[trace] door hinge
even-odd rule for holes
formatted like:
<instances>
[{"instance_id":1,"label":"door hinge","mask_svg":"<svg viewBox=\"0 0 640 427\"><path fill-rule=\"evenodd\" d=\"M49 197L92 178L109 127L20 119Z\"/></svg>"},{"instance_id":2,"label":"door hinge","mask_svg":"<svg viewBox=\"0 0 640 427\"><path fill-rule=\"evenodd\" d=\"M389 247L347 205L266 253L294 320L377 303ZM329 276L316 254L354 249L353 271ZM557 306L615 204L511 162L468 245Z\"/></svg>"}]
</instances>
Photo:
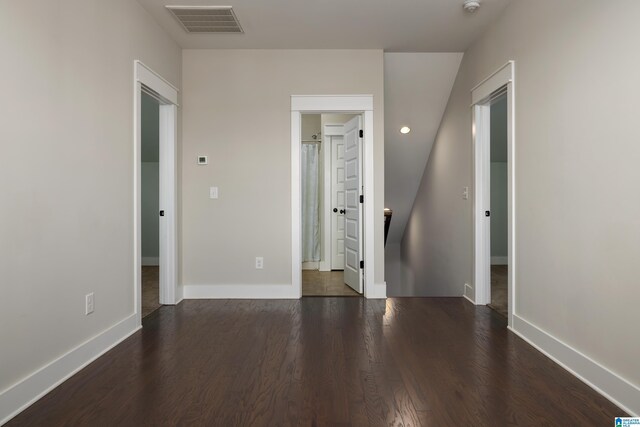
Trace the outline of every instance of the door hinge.
<instances>
[{"instance_id":1,"label":"door hinge","mask_svg":"<svg viewBox=\"0 0 640 427\"><path fill-rule=\"evenodd\" d=\"M364 133L362 129L360 130L359 131L359 137L362 138L363 138Z\"/></svg>"},{"instance_id":2,"label":"door hinge","mask_svg":"<svg viewBox=\"0 0 640 427\"><path fill-rule=\"evenodd\" d=\"M364 196L362 195L359 196L359 201L360 203L364 203Z\"/></svg>"},{"instance_id":3,"label":"door hinge","mask_svg":"<svg viewBox=\"0 0 640 427\"><path fill-rule=\"evenodd\" d=\"M364 260L361 260L360 263L360 268L363 269L364 269Z\"/></svg>"}]
</instances>

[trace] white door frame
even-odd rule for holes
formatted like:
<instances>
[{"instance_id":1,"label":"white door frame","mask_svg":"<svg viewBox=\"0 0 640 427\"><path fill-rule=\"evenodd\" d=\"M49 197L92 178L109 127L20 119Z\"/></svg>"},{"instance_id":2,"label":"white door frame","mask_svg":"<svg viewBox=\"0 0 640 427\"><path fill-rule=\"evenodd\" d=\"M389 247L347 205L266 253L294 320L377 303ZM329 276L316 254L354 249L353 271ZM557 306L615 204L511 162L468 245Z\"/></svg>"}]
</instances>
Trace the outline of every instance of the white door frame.
<instances>
[{"instance_id":1,"label":"white door frame","mask_svg":"<svg viewBox=\"0 0 640 427\"><path fill-rule=\"evenodd\" d=\"M327 213L331 211L332 199L332 137L337 136L343 136L343 124L338 124L328 123L323 126L323 166L324 170L323 183L324 206L323 219L323 229L324 249L322 258L319 269L321 271L331 271L332 259L332 216Z\"/></svg>"},{"instance_id":2,"label":"white door frame","mask_svg":"<svg viewBox=\"0 0 640 427\"><path fill-rule=\"evenodd\" d=\"M301 114L339 113L350 114L361 114L363 118L363 129L364 207L363 221L364 255L364 297L375 296L374 283L374 203L373 142L373 95L291 95L291 199L292 215L291 219L292 229L292 285L298 298L302 297L301 254L302 241L301 224L301 160L300 156L301 126Z\"/></svg>"},{"instance_id":3,"label":"white door frame","mask_svg":"<svg viewBox=\"0 0 640 427\"><path fill-rule=\"evenodd\" d=\"M141 177L141 97L143 91L156 99L160 104L159 122L160 169L160 210L164 210L164 216L160 221L160 252L159 256L160 272L160 304L170 305L178 303L182 298L178 291L177 282L177 195L177 124L178 90L168 82L140 61L135 60L134 65L134 264L135 310L139 324L141 324Z\"/></svg>"},{"instance_id":4,"label":"white door frame","mask_svg":"<svg viewBox=\"0 0 640 427\"><path fill-rule=\"evenodd\" d=\"M516 215L515 206L515 61L510 61L472 89L472 118L474 173L474 200L473 207L474 229L474 295L464 295L478 305L485 305L491 303L490 242L490 217L485 217L485 211L490 209L490 105L491 95L506 86L507 106L507 165L508 225L508 325L512 327L516 297L515 274L516 268L515 221Z\"/></svg>"}]
</instances>

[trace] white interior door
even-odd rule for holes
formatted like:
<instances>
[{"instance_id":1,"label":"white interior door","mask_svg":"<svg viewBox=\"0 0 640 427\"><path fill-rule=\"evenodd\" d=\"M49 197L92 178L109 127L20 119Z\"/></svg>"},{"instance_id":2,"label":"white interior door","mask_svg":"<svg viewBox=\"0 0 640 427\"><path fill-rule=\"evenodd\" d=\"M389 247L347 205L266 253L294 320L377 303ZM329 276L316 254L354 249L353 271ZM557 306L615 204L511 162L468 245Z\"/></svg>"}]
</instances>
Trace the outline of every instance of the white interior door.
<instances>
[{"instance_id":1,"label":"white interior door","mask_svg":"<svg viewBox=\"0 0 640 427\"><path fill-rule=\"evenodd\" d=\"M361 164L362 152L362 147L360 135L362 118L359 116L344 124L344 137L345 197L345 236L344 279L345 283L359 293L363 293L363 279L361 266L362 254L362 205L359 200L362 193L362 168Z\"/></svg>"},{"instance_id":2,"label":"white interior door","mask_svg":"<svg viewBox=\"0 0 640 427\"><path fill-rule=\"evenodd\" d=\"M345 263L344 243L345 235L345 185L344 154L345 150L344 143L344 138L341 136L331 136L331 225L331 270L343 270Z\"/></svg>"}]
</instances>

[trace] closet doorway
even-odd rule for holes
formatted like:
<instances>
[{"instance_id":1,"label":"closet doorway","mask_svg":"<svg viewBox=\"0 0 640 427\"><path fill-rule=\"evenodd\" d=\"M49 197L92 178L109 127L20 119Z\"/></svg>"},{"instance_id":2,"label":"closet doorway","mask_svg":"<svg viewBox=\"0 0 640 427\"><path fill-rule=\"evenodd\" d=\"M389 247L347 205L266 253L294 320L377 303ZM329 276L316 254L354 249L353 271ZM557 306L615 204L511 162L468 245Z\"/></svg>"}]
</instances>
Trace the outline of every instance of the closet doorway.
<instances>
[{"instance_id":1,"label":"closet doorway","mask_svg":"<svg viewBox=\"0 0 640 427\"><path fill-rule=\"evenodd\" d=\"M301 208L302 242L302 296L361 296L363 292L363 282L360 262L362 250L362 206L359 199L362 194L362 141L359 133L362 128L362 116L357 114L302 114L301 119L301 190L302 204Z\"/></svg>"}]
</instances>

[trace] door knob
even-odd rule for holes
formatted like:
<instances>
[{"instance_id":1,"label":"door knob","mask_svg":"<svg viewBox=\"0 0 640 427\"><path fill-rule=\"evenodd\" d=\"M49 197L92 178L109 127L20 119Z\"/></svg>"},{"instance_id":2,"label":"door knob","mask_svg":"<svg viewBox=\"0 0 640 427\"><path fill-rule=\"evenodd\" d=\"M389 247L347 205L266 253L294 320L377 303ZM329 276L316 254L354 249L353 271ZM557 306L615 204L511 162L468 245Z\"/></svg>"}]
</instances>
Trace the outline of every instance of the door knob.
<instances>
[{"instance_id":1,"label":"door knob","mask_svg":"<svg viewBox=\"0 0 640 427\"><path fill-rule=\"evenodd\" d=\"M345 209L341 209L340 212L340 214L345 214L346 210Z\"/></svg>"},{"instance_id":2,"label":"door knob","mask_svg":"<svg viewBox=\"0 0 640 427\"><path fill-rule=\"evenodd\" d=\"M337 208L333 208L333 212L336 213L338 212L338 209Z\"/></svg>"}]
</instances>

